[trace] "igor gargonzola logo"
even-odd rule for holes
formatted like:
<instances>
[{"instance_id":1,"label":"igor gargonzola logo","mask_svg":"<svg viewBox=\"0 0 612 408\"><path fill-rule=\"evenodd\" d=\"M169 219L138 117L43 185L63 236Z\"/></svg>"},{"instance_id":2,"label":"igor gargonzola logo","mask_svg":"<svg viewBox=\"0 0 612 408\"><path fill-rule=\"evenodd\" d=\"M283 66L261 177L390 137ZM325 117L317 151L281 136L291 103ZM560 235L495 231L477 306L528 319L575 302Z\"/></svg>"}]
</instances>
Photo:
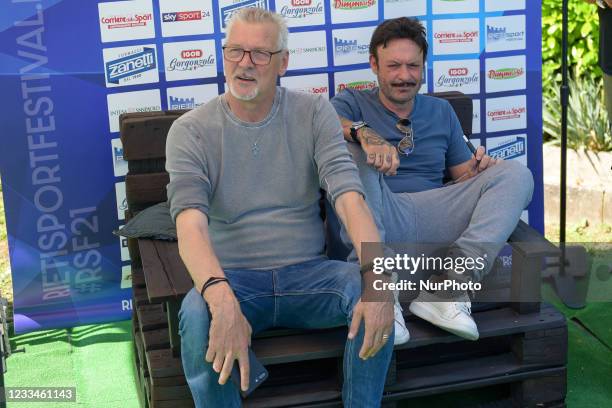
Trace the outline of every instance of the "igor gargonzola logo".
<instances>
[{"instance_id":1,"label":"igor gargonzola logo","mask_svg":"<svg viewBox=\"0 0 612 408\"><path fill-rule=\"evenodd\" d=\"M105 66L105 71L106 87L112 87L150 83L158 82L159 78L157 69L155 45L151 44L150 45L104 49L103 54Z\"/></svg>"}]
</instances>

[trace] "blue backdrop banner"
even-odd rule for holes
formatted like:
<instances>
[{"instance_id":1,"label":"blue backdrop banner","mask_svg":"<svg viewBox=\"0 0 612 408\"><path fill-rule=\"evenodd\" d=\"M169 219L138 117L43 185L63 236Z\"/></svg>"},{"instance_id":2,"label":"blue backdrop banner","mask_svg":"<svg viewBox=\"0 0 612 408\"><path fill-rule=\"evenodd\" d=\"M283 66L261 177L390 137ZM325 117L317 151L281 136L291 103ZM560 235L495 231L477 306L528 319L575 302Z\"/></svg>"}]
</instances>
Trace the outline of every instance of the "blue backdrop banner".
<instances>
[{"instance_id":1,"label":"blue backdrop banner","mask_svg":"<svg viewBox=\"0 0 612 408\"><path fill-rule=\"evenodd\" d=\"M2 143L0 162L14 292L15 328L17 332L126 319L131 315L131 276L126 243L111 233L124 222L126 166L119 137L118 117L121 113L194 108L225 91L221 52L227 20L242 7L262 7L276 10L288 20L290 57L288 73L280 80L280 85L330 97L347 87L364 89L378 85L368 65L368 43L374 28L381 20L401 16L415 16L425 23L430 49L422 92L462 90L474 100L473 144L484 145L491 156L520 161L532 170L536 183L533 201L522 217L541 232L543 228L541 59L541 1L516 0L241 0L143 0L98 2L78 0L6 0L0 14L0 117Z\"/></svg>"}]
</instances>

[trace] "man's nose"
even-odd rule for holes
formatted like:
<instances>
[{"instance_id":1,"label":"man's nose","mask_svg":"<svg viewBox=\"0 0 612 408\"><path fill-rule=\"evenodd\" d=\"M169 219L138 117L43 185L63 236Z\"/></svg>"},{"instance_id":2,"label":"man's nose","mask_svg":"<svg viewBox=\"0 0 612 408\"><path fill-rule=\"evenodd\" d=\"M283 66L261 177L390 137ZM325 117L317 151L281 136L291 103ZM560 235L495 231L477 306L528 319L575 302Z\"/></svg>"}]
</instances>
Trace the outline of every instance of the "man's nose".
<instances>
[{"instance_id":1,"label":"man's nose","mask_svg":"<svg viewBox=\"0 0 612 408\"><path fill-rule=\"evenodd\" d=\"M245 51L241 60L238 64L239 66L244 67L253 67L254 65L252 61L251 60L251 55L249 51Z\"/></svg>"}]
</instances>

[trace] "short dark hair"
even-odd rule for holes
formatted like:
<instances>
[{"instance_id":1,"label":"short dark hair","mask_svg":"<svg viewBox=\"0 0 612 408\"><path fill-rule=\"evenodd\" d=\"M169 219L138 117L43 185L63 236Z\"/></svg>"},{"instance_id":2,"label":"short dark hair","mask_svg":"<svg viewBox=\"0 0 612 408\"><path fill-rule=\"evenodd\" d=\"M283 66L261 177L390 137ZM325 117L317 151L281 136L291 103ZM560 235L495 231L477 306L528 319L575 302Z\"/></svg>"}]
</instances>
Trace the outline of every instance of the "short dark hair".
<instances>
[{"instance_id":1,"label":"short dark hair","mask_svg":"<svg viewBox=\"0 0 612 408\"><path fill-rule=\"evenodd\" d=\"M415 42L420 48L423 53L423 63L426 59L428 50L428 45L426 37L425 29L421 22L416 18L400 17L393 19L387 20L378 25L373 34L370 42L369 51L375 58L378 61L377 49L379 45L386 47L388 42L395 39L409 39Z\"/></svg>"}]
</instances>

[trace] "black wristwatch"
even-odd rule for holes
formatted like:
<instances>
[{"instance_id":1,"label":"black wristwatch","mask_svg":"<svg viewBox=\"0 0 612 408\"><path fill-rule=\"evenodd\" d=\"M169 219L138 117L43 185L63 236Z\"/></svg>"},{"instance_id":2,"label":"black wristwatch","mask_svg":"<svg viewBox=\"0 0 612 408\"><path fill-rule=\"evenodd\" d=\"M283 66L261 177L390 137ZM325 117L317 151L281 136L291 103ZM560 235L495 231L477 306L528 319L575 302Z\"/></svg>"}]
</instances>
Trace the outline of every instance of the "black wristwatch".
<instances>
[{"instance_id":1,"label":"black wristwatch","mask_svg":"<svg viewBox=\"0 0 612 408\"><path fill-rule=\"evenodd\" d=\"M362 128L368 126L366 125L368 124L363 121L359 121L357 122L353 122L350 128L350 135L354 143L360 144L360 142L358 138L357 137L357 131Z\"/></svg>"}]
</instances>

